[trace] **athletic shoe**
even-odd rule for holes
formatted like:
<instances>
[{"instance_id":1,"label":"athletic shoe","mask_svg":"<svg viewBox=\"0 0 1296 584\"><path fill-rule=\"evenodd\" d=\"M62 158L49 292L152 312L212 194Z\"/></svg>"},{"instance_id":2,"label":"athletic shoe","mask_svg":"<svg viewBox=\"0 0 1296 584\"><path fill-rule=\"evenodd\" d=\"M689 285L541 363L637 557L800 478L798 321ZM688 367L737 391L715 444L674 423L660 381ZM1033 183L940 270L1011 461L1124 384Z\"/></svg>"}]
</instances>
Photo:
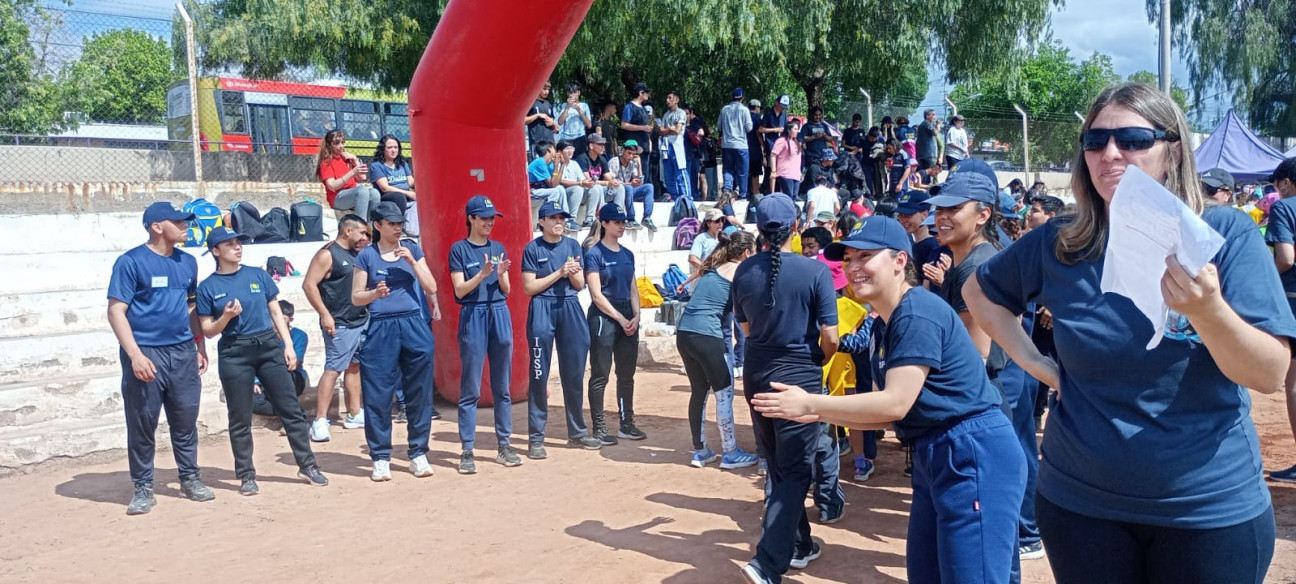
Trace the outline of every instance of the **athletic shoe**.
<instances>
[{"instance_id":1,"label":"athletic shoe","mask_svg":"<svg viewBox=\"0 0 1296 584\"><path fill-rule=\"evenodd\" d=\"M805 569L811 561L819 558L821 554L821 548L819 544L812 542L812 549L804 555L800 552L795 552L789 565L790 569Z\"/></svg>"},{"instance_id":2,"label":"athletic shoe","mask_svg":"<svg viewBox=\"0 0 1296 584\"><path fill-rule=\"evenodd\" d=\"M343 426L346 429L361 429L365 427L365 419L364 412L362 411L354 415L348 414L344 417Z\"/></svg>"},{"instance_id":3,"label":"athletic shoe","mask_svg":"<svg viewBox=\"0 0 1296 584\"><path fill-rule=\"evenodd\" d=\"M426 455L419 455L411 459L410 472L415 476L421 478L429 477L433 475L433 470L427 460Z\"/></svg>"},{"instance_id":4,"label":"athletic shoe","mask_svg":"<svg viewBox=\"0 0 1296 584\"><path fill-rule=\"evenodd\" d=\"M768 461L764 458L758 458L757 476L768 476Z\"/></svg>"},{"instance_id":5,"label":"athletic shoe","mask_svg":"<svg viewBox=\"0 0 1296 584\"><path fill-rule=\"evenodd\" d=\"M255 478L250 477L242 479L239 493L243 496L253 496L259 494L259 488L255 479Z\"/></svg>"},{"instance_id":6,"label":"athletic shoe","mask_svg":"<svg viewBox=\"0 0 1296 584\"><path fill-rule=\"evenodd\" d=\"M330 483L315 464L299 470L298 477L307 481L310 485L319 487L326 486Z\"/></svg>"},{"instance_id":7,"label":"athletic shoe","mask_svg":"<svg viewBox=\"0 0 1296 584\"><path fill-rule=\"evenodd\" d=\"M651 232L656 232L657 228L654 223L651 219L645 219L643 222L643 227L647 228Z\"/></svg>"},{"instance_id":8,"label":"athletic shoe","mask_svg":"<svg viewBox=\"0 0 1296 584\"><path fill-rule=\"evenodd\" d=\"M837 523L844 517L844 506L835 513L831 513L827 511L820 511L819 516L819 523L826 525Z\"/></svg>"},{"instance_id":9,"label":"athletic shoe","mask_svg":"<svg viewBox=\"0 0 1296 584\"><path fill-rule=\"evenodd\" d=\"M331 434L329 428L329 420L326 418L317 418L312 423L310 427L309 434L310 440L314 442L328 442L331 438Z\"/></svg>"},{"instance_id":10,"label":"athletic shoe","mask_svg":"<svg viewBox=\"0 0 1296 584\"><path fill-rule=\"evenodd\" d=\"M620 438L632 440L643 440L647 438L646 434L637 428L632 421L628 421L621 424L617 436Z\"/></svg>"},{"instance_id":11,"label":"athletic shoe","mask_svg":"<svg viewBox=\"0 0 1296 584\"><path fill-rule=\"evenodd\" d=\"M432 409L432 413L431 420L438 420L442 419L442 416L438 410L434 407Z\"/></svg>"},{"instance_id":12,"label":"athletic shoe","mask_svg":"<svg viewBox=\"0 0 1296 584\"><path fill-rule=\"evenodd\" d=\"M757 564L753 561L743 566L740 571L747 584L772 584L773 581L766 577Z\"/></svg>"},{"instance_id":13,"label":"athletic shoe","mask_svg":"<svg viewBox=\"0 0 1296 584\"><path fill-rule=\"evenodd\" d=\"M714 451L704 447L703 449L693 451L690 463L692 467L703 468L708 464L717 460L718 456Z\"/></svg>"},{"instance_id":14,"label":"athletic shoe","mask_svg":"<svg viewBox=\"0 0 1296 584\"><path fill-rule=\"evenodd\" d=\"M605 444L601 440L591 435L587 435L579 438L573 438L568 440L568 445L576 447L581 447L588 450L598 450ZM615 438L613 443L615 445Z\"/></svg>"},{"instance_id":15,"label":"athletic shoe","mask_svg":"<svg viewBox=\"0 0 1296 584\"><path fill-rule=\"evenodd\" d=\"M747 452L737 447L734 451L724 454L719 465L720 469L731 470L749 467L757 464L758 458L753 454Z\"/></svg>"},{"instance_id":16,"label":"athletic shoe","mask_svg":"<svg viewBox=\"0 0 1296 584\"><path fill-rule=\"evenodd\" d=\"M371 477L372 481L376 482L391 481L390 460L373 460L373 469Z\"/></svg>"},{"instance_id":17,"label":"athletic shoe","mask_svg":"<svg viewBox=\"0 0 1296 584\"><path fill-rule=\"evenodd\" d=\"M565 230L571 232L575 232L579 231L580 227L574 220L568 219L565 224Z\"/></svg>"},{"instance_id":18,"label":"athletic shoe","mask_svg":"<svg viewBox=\"0 0 1296 584\"><path fill-rule=\"evenodd\" d=\"M475 458L472 451L464 451L461 453L460 462L458 468L458 473L467 475L468 474L476 474Z\"/></svg>"},{"instance_id":19,"label":"athletic shoe","mask_svg":"<svg viewBox=\"0 0 1296 584\"><path fill-rule=\"evenodd\" d=\"M741 379L744 375L744 366L736 366L733 370L733 377Z\"/></svg>"},{"instance_id":20,"label":"athletic shoe","mask_svg":"<svg viewBox=\"0 0 1296 584\"><path fill-rule=\"evenodd\" d=\"M126 512L127 515L140 515L149 513L151 509L156 503L153 488L146 486L137 486L132 499L128 505Z\"/></svg>"},{"instance_id":21,"label":"athletic shoe","mask_svg":"<svg viewBox=\"0 0 1296 584\"><path fill-rule=\"evenodd\" d=\"M581 228L583 229L592 227L594 223L593 219L587 219L581 224Z\"/></svg>"},{"instance_id":22,"label":"athletic shoe","mask_svg":"<svg viewBox=\"0 0 1296 584\"><path fill-rule=\"evenodd\" d=\"M1019 555L1021 560L1034 560L1043 558L1045 554L1042 544L1039 540L1031 544L1023 545L1019 547Z\"/></svg>"},{"instance_id":23,"label":"athletic shoe","mask_svg":"<svg viewBox=\"0 0 1296 584\"><path fill-rule=\"evenodd\" d=\"M181 491L184 497L192 501L203 502L214 500L215 495L212 490L202 483L197 477L181 481Z\"/></svg>"},{"instance_id":24,"label":"athletic shoe","mask_svg":"<svg viewBox=\"0 0 1296 584\"><path fill-rule=\"evenodd\" d=\"M903 475L908 478L912 478L913 473L913 469L912 465L907 465L903 471Z\"/></svg>"},{"instance_id":25,"label":"athletic shoe","mask_svg":"<svg viewBox=\"0 0 1296 584\"><path fill-rule=\"evenodd\" d=\"M511 446L504 445L499 447L496 460L506 467L516 467L522 465L522 461Z\"/></svg>"},{"instance_id":26,"label":"athletic shoe","mask_svg":"<svg viewBox=\"0 0 1296 584\"><path fill-rule=\"evenodd\" d=\"M535 460L542 460L547 458L547 451L543 443L537 442L530 442L528 448L528 458Z\"/></svg>"},{"instance_id":27,"label":"athletic shoe","mask_svg":"<svg viewBox=\"0 0 1296 584\"><path fill-rule=\"evenodd\" d=\"M1296 483L1296 465L1284 470L1274 471L1269 471L1269 478L1274 481Z\"/></svg>"},{"instance_id":28,"label":"athletic shoe","mask_svg":"<svg viewBox=\"0 0 1296 584\"><path fill-rule=\"evenodd\" d=\"M405 423L408 421L407 414L407 410L405 404L398 404L397 409L393 417L394 423Z\"/></svg>"},{"instance_id":29,"label":"athletic shoe","mask_svg":"<svg viewBox=\"0 0 1296 584\"><path fill-rule=\"evenodd\" d=\"M864 482L868 480L874 472L875 468L874 462L870 460L861 458L855 461L855 469L854 480L857 482Z\"/></svg>"},{"instance_id":30,"label":"athletic shoe","mask_svg":"<svg viewBox=\"0 0 1296 584\"><path fill-rule=\"evenodd\" d=\"M631 220L627 225L627 230L637 230L641 228L641 226L638 222Z\"/></svg>"}]
</instances>

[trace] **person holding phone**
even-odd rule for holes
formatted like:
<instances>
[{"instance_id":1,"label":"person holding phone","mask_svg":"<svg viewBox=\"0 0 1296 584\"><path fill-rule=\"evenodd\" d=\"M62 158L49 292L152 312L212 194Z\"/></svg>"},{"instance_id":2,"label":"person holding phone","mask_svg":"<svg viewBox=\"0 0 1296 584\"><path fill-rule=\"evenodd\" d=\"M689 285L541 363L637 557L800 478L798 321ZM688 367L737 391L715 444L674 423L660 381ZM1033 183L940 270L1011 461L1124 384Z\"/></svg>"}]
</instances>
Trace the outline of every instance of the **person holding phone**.
<instances>
[{"instance_id":1,"label":"person holding phone","mask_svg":"<svg viewBox=\"0 0 1296 584\"><path fill-rule=\"evenodd\" d=\"M354 209L356 214L368 220L370 210L374 209L381 200L380 192L368 183L368 166L359 160L356 156L345 149L346 137L342 130L333 130L326 133L321 142L317 158L317 176L324 186L328 203L335 209Z\"/></svg>"}]
</instances>

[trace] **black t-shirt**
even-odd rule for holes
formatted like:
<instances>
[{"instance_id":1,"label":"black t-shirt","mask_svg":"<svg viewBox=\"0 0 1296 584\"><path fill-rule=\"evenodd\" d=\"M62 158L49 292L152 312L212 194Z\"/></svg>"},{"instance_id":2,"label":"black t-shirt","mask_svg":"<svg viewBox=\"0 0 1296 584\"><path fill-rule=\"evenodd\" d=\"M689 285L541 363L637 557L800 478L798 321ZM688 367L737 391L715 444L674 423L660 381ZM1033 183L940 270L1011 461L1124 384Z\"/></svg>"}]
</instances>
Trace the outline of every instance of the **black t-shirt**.
<instances>
[{"instance_id":1,"label":"black t-shirt","mask_svg":"<svg viewBox=\"0 0 1296 584\"><path fill-rule=\"evenodd\" d=\"M863 128L848 128L843 131L842 141L844 146L863 149L864 148L867 129Z\"/></svg>"},{"instance_id":2,"label":"black t-shirt","mask_svg":"<svg viewBox=\"0 0 1296 584\"><path fill-rule=\"evenodd\" d=\"M553 142L555 135L554 130L546 124L545 120L539 118L527 124L527 128L528 136L532 144L542 141ZM537 99L527 113L527 117L537 114L543 114L553 117L553 106L546 100Z\"/></svg>"},{"instance_id":3,"label":"black t-shirt","mask_svg":"<svg viewBox=\"0 0 1296 584\"><path fill-rule=\"evenodd\" d=\"M920 285L927 281L922 269L923 265L929 264L937 261L942 253L949 255L950 253L948 249L940 245L936 237L929 237L921 241L913 243L912 247L913 253L913 260L917 269L918 280ZM940 296L940 286L933 282L930 287L930 291Z\"/></svg>"},{"instance_id":4,"label":"black t-shirt","mask_svg":"<svg viewBox=\"0 0 1296 584\"><path fill-rule=\"evenodd\" d=\"M599 155L597 159L591 160L589 153L583 153L575 157L574 161L578 164L583 171L589 174L592 179L596 180L600 180L604 173L608 172L609 164L609 159L606 154Z\"/></svg>"},{"instance_id":5,"label":"black t-shirt","mask_svg":"<svg viewBox=\"0 0 1296 584\"><path fill-rule=\"evenodd\" d=\"M974 248L962 262L956 266L952 266L946 274L938 295L950 305L957 314L968 310L967 304L962 293L963 286L980 265L991 259L999 251L989 242L981 244ZM997 377L998 373L1007 363L1007 356L997 344L992 342L986 365L988 373L993 377Z\"/></svg>"},{"instance_id":6,"label":"black t-shirt","mask_svg":"<svg viewBox=\"0 0 1296 584\"><path fill-rule=\"evenodd\" d=\"M627 103L623 109L622 116L622 121L629 124L651 126L651 121L646 110L641 106L632 101ZM648 152L650 145L650 133L645 131L631 131L627 130L623 132L623 140L635 140L640 147Z\"/></svg>"},{"instance_id":7,"label":"black t-shirt","mask_svg":"<svg viewBox=\"0 0 1296 584\"><path fill-rule=\"evenodd\" d=\"M764 112L758 126L768 128L777 128L781 131L787 123L788 117L786 108L782 114L776 114L772 108ZM771 152L775 143L781 134L779 133L769 133L763 135L766 145L766 152Z\"/></svg>"}]
</instances>

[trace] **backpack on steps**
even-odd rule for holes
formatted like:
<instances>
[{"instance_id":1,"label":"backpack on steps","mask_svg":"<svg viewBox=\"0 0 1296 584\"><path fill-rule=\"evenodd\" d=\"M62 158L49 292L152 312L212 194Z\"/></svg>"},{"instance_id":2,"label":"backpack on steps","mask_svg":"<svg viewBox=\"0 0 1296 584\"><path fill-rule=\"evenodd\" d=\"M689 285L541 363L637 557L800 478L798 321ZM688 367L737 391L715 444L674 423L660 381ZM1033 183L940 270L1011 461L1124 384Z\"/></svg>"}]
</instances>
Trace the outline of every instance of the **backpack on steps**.
<instances>
[{"instance_id":1,"label":"backpack on steps","mask_svg":"<svg viewBox=\"0 0 1296 584\"><path fill-rule=\"evenodd\" d=\"M698 216L696 208L691 198L687 196L681 196L675 202L672 208L668 223L668 226L676 226L683 218L692 218L697 219Z\"/></svg>"},{"instance_id":2,"label":"backpack on steps","mask_svg":"<svg viewBox=\"0 0 1296 584\"><path fill-rule=\"evenodd\" d=\"M701 222L695 217L687 217L679 220L674 234L673 249L678 250L690 250L696 238L701 230Z\"/></svg>"},{"instance_id":3,"label":"backpack on steps","mask_svg":"<svg viewBox=\"0 0 1296 584\"><path fill-rule=\"evenodd\" d=\"M198 247L205 246L207 237L211 230L224 225L222 212L219 207L203 198L199 198L188 202L183 206L183 211L194 214L195 218L189 222L185 243L185 247Z\"/></svg>"},{"instance_id":4,"label":"backpack on steps","mask_svg":"<svg viewBox=\"0 0 1296 584\"><path fill-rule=\"evenodd\" d=\"M256 239L254 243L279 243L288 242L290 237L290 220L288 212L282 208L276 207L266 212L262 219L262 224L264 228L264 234Z\"/></svg>"},{"instance_id":5,"label":"backpack on steps","mask_svg":"<svg viewBox=\"0 0 1296 584\"><path fill-rule=\"evenodd\" d=\"M290 231L289 240L295 242L321 241L325 239L323 228L323 213L321 205L312 202L305 201L292 204L289 211L290 219Z\"/></svg>"},{"instance_id":6,"label":"backpack on steps","mask_svg":"<svg viewBox=\"0 0 1296 584\"><path fill-rule=\"evenodd\" d=\"M229 227L241 235L245 235L253 241L257 241L265 232L261 215L257 208L247 201L239 201L232 206L229 214L230 218Z\"/></svg>"}]
</instances>

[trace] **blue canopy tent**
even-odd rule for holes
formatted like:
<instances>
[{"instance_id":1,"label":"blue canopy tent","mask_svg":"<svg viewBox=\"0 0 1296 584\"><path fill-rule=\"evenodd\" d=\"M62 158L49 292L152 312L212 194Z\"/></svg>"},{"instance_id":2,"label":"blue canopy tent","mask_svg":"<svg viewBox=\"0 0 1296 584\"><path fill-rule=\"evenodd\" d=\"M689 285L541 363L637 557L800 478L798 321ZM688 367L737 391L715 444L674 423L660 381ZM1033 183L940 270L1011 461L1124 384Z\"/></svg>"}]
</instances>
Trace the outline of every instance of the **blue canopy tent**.
<instances>
[{"instance_id":1,"label":"blue canopy tent","mask_svg":"<svg viewBox=\"0 0 1296 584\"><path fill-rule=\"evenodd\" d=\"M1198 170L1203 171L1213 168L1221 168L1233 175L1236 181L1256 181L1268 176L1284 158L1283 154L1255 136L1230 109L1222 122L1196 150L1195 154Z\"/></svg>"}]
</instances>

